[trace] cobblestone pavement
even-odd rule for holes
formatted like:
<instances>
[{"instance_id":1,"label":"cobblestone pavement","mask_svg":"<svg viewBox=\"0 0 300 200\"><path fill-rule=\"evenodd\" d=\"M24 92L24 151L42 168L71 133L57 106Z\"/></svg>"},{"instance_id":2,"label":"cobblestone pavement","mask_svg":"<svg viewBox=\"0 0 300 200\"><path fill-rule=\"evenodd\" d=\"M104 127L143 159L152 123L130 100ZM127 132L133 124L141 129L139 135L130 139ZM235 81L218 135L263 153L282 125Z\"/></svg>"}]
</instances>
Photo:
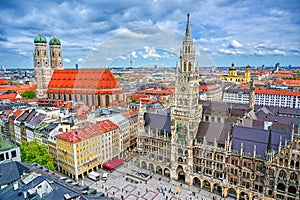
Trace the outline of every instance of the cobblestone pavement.
<instances>
[{"instance_id":1,"label":"cobblestone pavement","mask_svg":"<svg viewBox=\"0 0 300 200\"><path fill-rule=\"evenodd\" d=\"M130 161L125 163L120 167L115 170L111 173L108 173L108 178L106 182L102 180L96 182L88 178L82 180L85 184L102 192L118 200L124 199L125 200L176 200L178 197L178 200L212 200L214 195L218 200L225 199L220 197L220 196L203 189L197 188L194 186L189 186L173 180L170 181L168 177L163 177L158 174L151 175L153 177L146 182L142 181L139 183L135 183L125 180L127 176L127 173L131 174L135 171L141 172L149 174L149 171L143 170L138 167L136 161L135 163L135 158ZM102 175L106 171L102 170L97 171ZM176 188L179 188L180 192L176 196ZM225 198L228 199L234 199L232 198Z\"/></svg>"}]
</instances>

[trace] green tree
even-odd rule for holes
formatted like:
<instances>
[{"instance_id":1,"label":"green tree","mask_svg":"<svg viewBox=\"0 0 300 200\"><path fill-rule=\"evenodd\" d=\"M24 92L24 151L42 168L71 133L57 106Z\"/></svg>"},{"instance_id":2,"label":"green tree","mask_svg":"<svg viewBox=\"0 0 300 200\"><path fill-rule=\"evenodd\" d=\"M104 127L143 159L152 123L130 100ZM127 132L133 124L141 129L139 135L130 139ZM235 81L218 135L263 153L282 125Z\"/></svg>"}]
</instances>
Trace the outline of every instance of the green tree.
<instances>
[{"instance_id":1,"label":"green tree","mask_svg":"<svg viewBox=\"0 0 300 200\"><path fill-rule=\"evenodd\" d=\"M43 166L51 170L55 170L55 168L53 164L52 158L50 154L45 145L46 144L39 144L37 140L35 140L28 142L23 140L20 145L21 159L22 162L27 162L34 163L32 162L38 163Z\"/></svg>"},{"instance_id":2,"label":"green tree","mask_svg":"<svg viewBox=\"0 0 300 200\"><path fill-rule=\"evenodd\" d=\"M36 97L36 93L34 91L30 90L27 90L21 94L22 97L26 99L32 99Z\"/></svg>"},{"instance_id":3,"label":"green tree","mask_svg":"<svg viewBox=\"0 0 300 200\"><path fill-rule=\"evenodd\" d=\"M137 102L137 100L138 99L134 98L133 97L132 102Z\"/></svg>"}]
</instances>

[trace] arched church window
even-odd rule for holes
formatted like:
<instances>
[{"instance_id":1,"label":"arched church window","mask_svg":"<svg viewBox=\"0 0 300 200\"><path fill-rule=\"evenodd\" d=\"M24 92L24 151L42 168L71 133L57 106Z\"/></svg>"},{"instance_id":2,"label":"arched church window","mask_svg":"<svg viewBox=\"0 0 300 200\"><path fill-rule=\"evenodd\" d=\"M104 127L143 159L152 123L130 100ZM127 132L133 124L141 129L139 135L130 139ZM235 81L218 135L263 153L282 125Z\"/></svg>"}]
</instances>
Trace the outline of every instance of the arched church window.
<instances>
[{"instance_id":1,"label":"arched church window","mask_svg":"<svg viewBox=\"0 0 300 200\"><path fill-rule=\"evenodd\" d=\"M294 172L292 172L290 176L290 179L293 180L297 180L297 174Z\"/></svg>"},{"instance_id":2,"label":"arched church window","mask_svg":"<svg viewBox=\"0 0 300 200\"><path fill-rule=\"evenodd\" d=\"M89 97L86 93L86 103L85 101L86 105L89 105L89 98L87 97Z\"/></svg>"},{"instance_id":3,"label":"arched church window","mask_svg":"<svg viewBox=\"0 0 300 200\"><path fill-rule=\"evenodd\" d=\"M188 53L190 53L190 46L188 46Z\"/></svg>"},{"instance_id":4,"label":"arched church window","mask_svg":"<svg viewBox=\"0 0 300 200\"><path fill-rule=\"evenodd\" d=\"M184 71L188 70L187 69L187 65L185 61L183 65L184 65Z\"/></svg>"},{"instance_id":5,"label":"arched church window","mask_svg":"<svg viewBox=\"0 0 300 200\"><path fill-rule=\"evenodd\" d=\"M189 62L188 67L188 71L191 71L191 66L192 66L191 62Z\"/></svg>"},{"instance_id":6,"label":"arched church window","mask_svg":"<svg viewBox=\"0 0 300 200\"><path fill-rule=\"evenodd\" d=\"M46 51L44 51L44 56L46 56Z\"/></svg>"},{"instance_id":7,"label":"arched church window","mask_svg":"<svg viewBox=\"0 0 300 200\"><path fill-rule=\"evenodd\" d=\"M106 95L106 106L108 106L110 102L109 101L109 95Z\"/></svg>"},{"instance_id":8,"label":"arched church window","mask_svg":"<svg viewBox=\"0 0 300 200\"><path fill-rule=\"evenodd\" d=\"M41 55L40 54L38 50L37 52L37 56Z\"/></svg>"},{"instance_id":9,"label":"arched church window","mask_svg":"<svg viewBox=\"0 0 300 200\"><path fill-rule=\"evenodd\" d=\"M283 177L282 178L286 177L286 172L283 170L282 169L279 173L279 177Z\"/></svg>"},{"instance_id":10,"label":"arched church window","mask_svg":"<svg viewBox=\"0 0 300 200\"><path fill-rule=\"evenodd\" d=\"M96 96L92 95L92 105L95 105L95 97Z\"/></svg>"}]
</instances>

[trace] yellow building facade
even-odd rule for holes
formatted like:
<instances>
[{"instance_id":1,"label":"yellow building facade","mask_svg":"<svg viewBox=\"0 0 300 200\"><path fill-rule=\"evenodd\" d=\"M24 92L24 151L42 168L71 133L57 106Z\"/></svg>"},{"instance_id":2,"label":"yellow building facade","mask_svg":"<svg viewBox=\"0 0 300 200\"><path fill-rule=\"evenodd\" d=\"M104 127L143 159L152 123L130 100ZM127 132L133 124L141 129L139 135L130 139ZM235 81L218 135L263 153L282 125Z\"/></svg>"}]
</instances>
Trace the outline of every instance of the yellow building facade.
<instances>
[{"instance_id":1,"label":"yellow building facade","mask_svg":"<svg viewBox=\"0 0 300 200\"><path fill-rule=\"evenodd\" d=\"M244 75L238 75L237 70L232 62L231 68L228 71L228 75L225 75L221 77L222 82L223 81L232 82L250 82L251 80L251 69L249 65L245 67L247 68L246 69Z\"/></svg>"},{"instance_id":2,"label":"yellow building facade","mask_svg":"<svg viewBox=\"0 0 300 200\"><path fill-rule=\"evenodd\" d=\"M111 147L118 147L119 141L119 129L117 125L108 120L104 120L94 124L92 123L87 123L81 126L84 128L76 129L72 130L56 136L57 152L57 170L73 179L78 180L78 178L84 178L89 172L98 170L103 162L103 157L107 155L111 158L118 156L119 150ZM104 151L106 155L102 155ZM110 151L106 152L108 148Z\"/></svg>"}]
</instances>

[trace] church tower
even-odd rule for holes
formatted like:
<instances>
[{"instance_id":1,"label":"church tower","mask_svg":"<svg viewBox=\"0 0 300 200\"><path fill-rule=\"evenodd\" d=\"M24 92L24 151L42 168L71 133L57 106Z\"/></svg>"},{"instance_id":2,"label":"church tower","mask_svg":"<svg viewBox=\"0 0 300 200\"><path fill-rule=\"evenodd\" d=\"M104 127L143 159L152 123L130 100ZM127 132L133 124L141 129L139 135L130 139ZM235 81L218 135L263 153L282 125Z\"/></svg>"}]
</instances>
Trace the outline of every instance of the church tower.
<instances>
[{"instance_id":1,"label":"church tower","mask_svg":"<svg viewBox=\"0 0 300 200\"><path fill-rule=\"evenodd\" d=\"M190 30L189 14L187 14L187 22L185 35L180 52L180 66L176 68L175 98L175 104L171 111L171 132L172 136L171 143L171 163L172 167L171 172L172 179L183 180L188 184L192 184L191 176L193 169L193 143L197 133L198 128L202 115L202 105L198 104L199 96L198 81L199 75L198 68L196 64L196 60L195 49L191 35Z\"/></svg>"},{"instance_id":2,"label":"church tower","mask_svg":"<svg viewBox=\"0 0 300 200\"><path fill-rule=\"evenodd\" d=\"M54 37L55 38L50 39L49 43L50 49L50 67L52 72L56 69L63 69L62 54L61 48L61 44L60 40Z\"/></svg>"},{"instance_id":3,"label":"church tower","mask_svg":"<svg viewBox=\"0 0 300 200\"><path fill-rule=\"evenodd\" d=\"M47 98L46 93L49 81L50 81L51 77L48 58L47 41L45 37L41 35L39 35L34 38L35 49L34 54L34 68L35 72L36 88L36 97L39 98Z\"/></svg>"}]
</instances>

